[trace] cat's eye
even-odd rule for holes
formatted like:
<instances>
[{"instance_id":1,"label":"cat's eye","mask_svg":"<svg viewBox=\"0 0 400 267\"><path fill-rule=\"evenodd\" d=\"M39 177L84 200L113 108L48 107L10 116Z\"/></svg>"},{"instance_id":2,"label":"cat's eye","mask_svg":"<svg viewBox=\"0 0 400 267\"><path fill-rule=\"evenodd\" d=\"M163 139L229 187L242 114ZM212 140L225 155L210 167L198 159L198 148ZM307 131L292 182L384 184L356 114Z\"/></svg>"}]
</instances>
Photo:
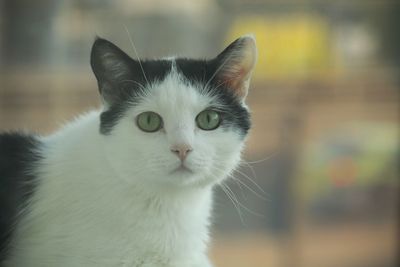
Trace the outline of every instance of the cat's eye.
<instances>
[{"instance_id":1,"label":"cat's eye","mask_svg":"<svg viewBox=\"0 0 400 267\"><path fill-rule=\"evenodd\" d=\"M204 110L197 115L196 120L197 125L200 129L205 130L213 130L219 127L219 126L221 122L221 118L220 113L214 110Z\"/></svg>"},{"instance_id":2,"label":"cat's eye","mask_svg":"<svg viewBox=\"0 0 400 267\"><path fill-rule=\"evenodd\" d=\"M155 132L161 129L162 127L162 120L161 116L154 112L148 111L149 112L144 112L138 115L137 118L137 125L142 131L149 132Z\"/></svg>"}]
</instances>

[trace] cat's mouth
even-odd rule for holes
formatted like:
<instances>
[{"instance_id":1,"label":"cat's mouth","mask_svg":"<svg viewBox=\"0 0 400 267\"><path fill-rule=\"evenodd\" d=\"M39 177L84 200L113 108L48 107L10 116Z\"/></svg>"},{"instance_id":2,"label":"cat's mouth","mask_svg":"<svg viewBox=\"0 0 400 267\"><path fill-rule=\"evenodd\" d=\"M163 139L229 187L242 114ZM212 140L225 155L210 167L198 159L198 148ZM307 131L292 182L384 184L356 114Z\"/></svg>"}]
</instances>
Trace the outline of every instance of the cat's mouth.
<instances>
[{"instance_id":1,"label":"cat's mouth","mask_svg":"<svg viewBox=\"0 0 400 267\"><path fill-rule=\"evenodd\" d=\"M185 173L190 174L194 173L193 170L192 170L183 164L180 165L180 166L171 171L171 174L181 173Z\"/></svg>"}]
</instances>

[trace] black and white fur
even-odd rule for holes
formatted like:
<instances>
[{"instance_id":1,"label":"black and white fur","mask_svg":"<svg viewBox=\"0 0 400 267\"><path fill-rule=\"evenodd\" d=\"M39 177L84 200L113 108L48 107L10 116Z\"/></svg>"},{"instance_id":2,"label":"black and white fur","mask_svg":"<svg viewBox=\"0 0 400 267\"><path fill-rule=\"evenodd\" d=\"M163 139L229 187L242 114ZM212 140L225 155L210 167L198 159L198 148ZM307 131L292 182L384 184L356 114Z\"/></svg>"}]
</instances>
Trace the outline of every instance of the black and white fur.
<instances>
[{"instance_id":1,"label":"black and white fur","mask_svg":"<svg viewBox=\"0 0 400 267\"><path fill-rule=\"evenodd\" d=\"M212 204L212 187L222 181L237 166L250 125L249 111L244 102L247 92L251 73L256 62L256 49L254 37L245 36L236 40L213 60L197 60L177 58L138 61L131 58L109 41L97 38L93 46L91 56L91 65L97 80L104 107L81 116L50 136L39 136L17 133L0 134L0 267L108 267L112 266L147 267L211 267L206 253L209 237L210 211ZM163 120L163 128L157 132L151 133L141 131L135 123L135 117L146 110L160 114ZM195 119L198 113L209 108L217 110L223 118L219 128L205 132L196 126ZM171 150L172 145L190 145L191 151L183 163Z\"/></svg>"}]
</instances>

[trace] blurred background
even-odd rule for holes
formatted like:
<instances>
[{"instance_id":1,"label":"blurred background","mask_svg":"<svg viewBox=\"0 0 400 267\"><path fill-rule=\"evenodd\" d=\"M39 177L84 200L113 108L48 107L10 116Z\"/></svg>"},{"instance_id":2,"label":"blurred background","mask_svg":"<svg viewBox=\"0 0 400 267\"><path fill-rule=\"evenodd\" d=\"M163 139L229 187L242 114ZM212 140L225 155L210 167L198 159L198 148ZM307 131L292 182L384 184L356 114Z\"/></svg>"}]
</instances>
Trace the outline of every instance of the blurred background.
<instances>
[{"instance_id":1,"label":"blurred background","mask_svg":"<svg viewBox=\"0 0 400 267\"><path fill-rule=\"evenodd\" d=\"M214 238L209 254L218 267L399 267L399 180L400 34L400 2L387 0L212 0L196 1L174 0L69 0L0 0L0 130L29 129L42 134L50 133L78 114L100 105L96 83L89 66L90 48L96 35L109 39L134 56L125 27L129 29L140 56L146 58L173 55L192 57L213 57L238 36L250 32L256 35L259 52L259 59L247 101L252 110L254 123L242 166L225 185L230 189L217 188L213 234Z\"/></svg>"}]
</instances>

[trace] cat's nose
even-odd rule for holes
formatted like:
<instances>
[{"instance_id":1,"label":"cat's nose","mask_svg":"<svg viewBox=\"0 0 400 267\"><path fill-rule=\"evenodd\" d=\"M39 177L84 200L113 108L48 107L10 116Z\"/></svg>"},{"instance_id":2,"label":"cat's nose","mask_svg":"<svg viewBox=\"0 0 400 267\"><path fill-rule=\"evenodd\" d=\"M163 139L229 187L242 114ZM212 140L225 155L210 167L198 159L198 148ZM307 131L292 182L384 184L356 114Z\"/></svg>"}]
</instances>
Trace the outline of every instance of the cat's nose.
<instances>
[{"instance_id":1,"label":"cat's nose","mask_svg":"<svg viewBox=\"0 0 400 267\"><path fill-rule=\"evenodd\" d=\"M176 144L178 145L173 145L170 149L172 153L173 153L182 161L184 161L189 153L190 152L193 150L191 146L187 144Z\"/></svg>"}]
</instances>

